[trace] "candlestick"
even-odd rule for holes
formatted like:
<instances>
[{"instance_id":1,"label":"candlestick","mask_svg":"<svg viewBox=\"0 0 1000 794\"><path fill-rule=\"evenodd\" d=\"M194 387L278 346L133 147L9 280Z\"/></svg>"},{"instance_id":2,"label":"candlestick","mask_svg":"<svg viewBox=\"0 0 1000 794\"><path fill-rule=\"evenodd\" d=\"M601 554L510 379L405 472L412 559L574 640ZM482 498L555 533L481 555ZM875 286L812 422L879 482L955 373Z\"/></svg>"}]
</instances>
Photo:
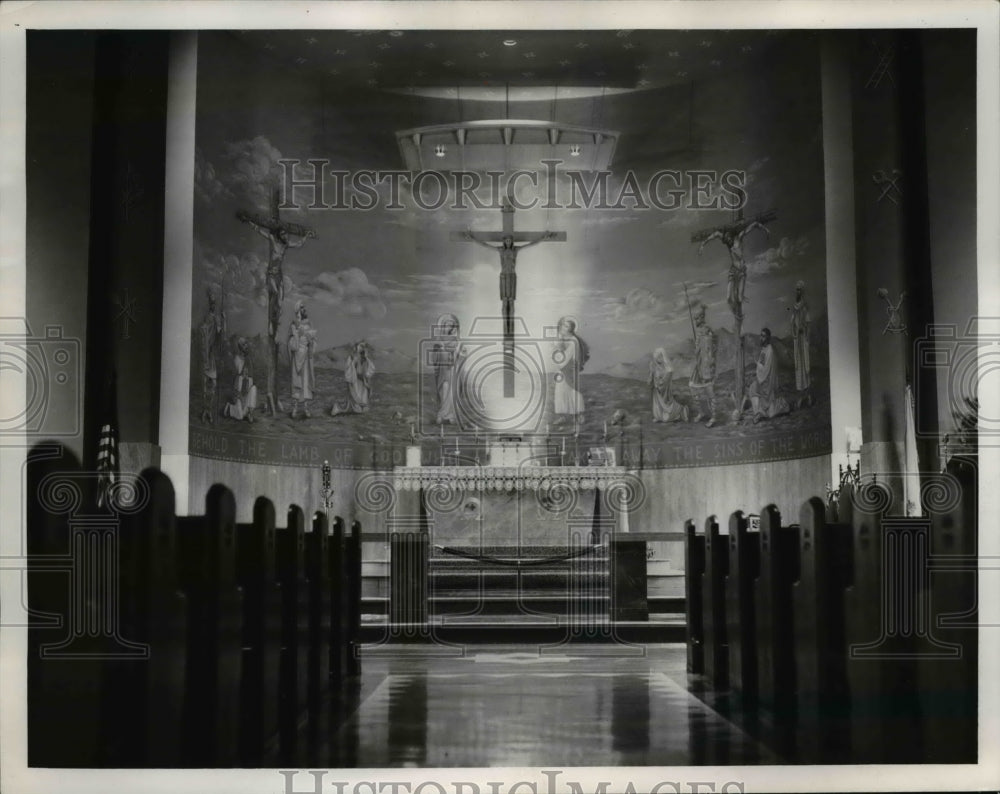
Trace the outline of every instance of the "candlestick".
<instances>
[{"instance_id":1,"label":"candlestick","mask_svg":"<svg viewBox=\"0 0 1000 794\"><path fill-rule=\"evenodd\" d=\"M328 512L332 505L332 496L334 492L331 486L331 468L327 460L324 460L322 467L322 493L324 510Z\"/></svg>"},{"instance_id":2,"label":"candlestick","mask_svg":"<svg viewBox=\"0 0 1000 794\"><path fill-rule=\"evenodd\" d=\"M439 426L440 434L440 438L442 438L443 440L444 434L443 428L443 424L442 422Z\"/></svg>"}]
</instances>

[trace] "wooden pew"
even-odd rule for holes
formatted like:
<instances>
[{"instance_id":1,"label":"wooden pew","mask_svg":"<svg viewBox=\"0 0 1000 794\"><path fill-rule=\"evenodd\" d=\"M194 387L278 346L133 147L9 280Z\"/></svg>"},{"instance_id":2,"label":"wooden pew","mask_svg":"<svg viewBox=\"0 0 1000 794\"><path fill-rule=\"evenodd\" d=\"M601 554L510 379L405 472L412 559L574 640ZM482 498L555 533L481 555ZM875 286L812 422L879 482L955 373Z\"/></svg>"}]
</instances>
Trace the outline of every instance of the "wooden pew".
<instances>
[{"instance_id":1,"label":"wooden pew","mask_svg":"<svg viewBox=\"0 0 1000 794\"><path fill-rule=\"evenodd\" d=\"M175 492L169 478L157 469L147 469L141 474L142 492L146 497L138 511L123 517L119 533L120 576L119 580L121 637L147 646L144 657L109 659L105 681L105 762L112 767L176 768L183 762L181 751L183 705L185 701L185 668L188 625L187 598L180 588L176 563Z\"/></svg>"},{"instance_id":2,"label":"wooden pew","mask_svg":"<svg viewBox=\"0 0 1000 794\"><path fill-rule=\"evenodd\" d=\"M235 562L236 554L235 504L232 491L216 483L207 493L205 516L178 518L178 564L188 607L187 659L183 725L183 754L186 764L194 766L234 766L238 760L242 647L242 592L236 582Z\"/></svg>"},{"instance_id":3,"label":"wooden pew","mask_svg":"<svg viewBox=\"0 0 1000 794\"><path fill-rule=\"evenodd\" d=\"M728 573L725 579L725 608L729 679L731 689L745 707L756 704L758 670L757 659L757 640L755 620L754 584L759 572L760 551L758 530L750 528L747 518L740 510L730 515L729 528L729 562Z\"/></svg>"},{"instance_id":4,"label":"wooden pew","mask_svg":"<svg viewBox=\"0 0 1000 794\"><path fill-rule=\"evenodd\" d=\"M277 572L282 594L282 638L279 668L280 672L279 719L282 753L283 757L294 748L300 716L308 707L308 666L309 614L308 593L305 576L305 549L304 516L301 508L293 504L288 510L286 527L277 529Z\"/></svg>"},{"instance_id":5,"label":"wooden pew","mask_svg":"<svg viewBox=\"0 0 1000 794\"><path fill-rule=\"evenodd\" d=\"M336 516L333 520L328 545L328 564L329 572L331 621L330 626L330 656L329 675L332 686L339 686L346 669L346 644L345 639L347 632L346 602L345 524L341 517Z\"/></svg>"},{"instance_id":6,"label":"wooden pew","mask_svg":"<svg viewBox=\"0 0 1000 794\"><path fill-rule=\"evenodd\" d=\"M931 636L937 641L936 655L922 655L918 661L918 686L921 693L924 722L924 761L928 763L975 763L977 758L978 660L977 558L978 498L977 466L974 459L954 458L947 463L938 500L927 499L924 507L930 511L931 545L931 565L929 575L929 608Z\"/></svg>"},{"instance_id":7,"label":"wooden pew","mask_svg":"<svg viewBox=\"0 0 1000 794\"><path fill-rule=\"evenodd\" d=\"M243 629L243 673L241 683L242 710L240 740L240 761L243 766L259 766L262 759L273 750L272 743L278 736L279 671L282 634L282 596L281 585L277 578L275 512L272 501L259 496L254 503L252 524L238 524L237 578L244 592Z\"/></svg>"},{"instance_id":8,"label":"wooden pew","mask_svg":"<svg viewBox=\"0 0 1000 794\"><path fill-rule=\"evenodd\" d=\"M76 640L76 647L98 654L105 648L101 638L89 638L74 630L70 595L77 576L73 553L71 521L75 514L84 512L85 483L80 475L78 460L59 445L38 445L28 452L26 471L26 524L28 608L27 654L27 759L30 766L75 767L92 766L100 760L99 735L103 665L99 659L69 659L59 655L67 640ZM101 605L88 598L76 605L88 623L95 617ZM89 588L79 588L85 594Z\"/></svg>"},{"instance_id":9,"label":"wooden pew","mask_svg":"<svg viewBox=\"0 0 1000 794\"><path fill-rule=\"evenodd\" d=\"M794 714L796 683L792 599L793 584L799 577L799 529L798 525L782 526L780 513L773 504L763 508L761 516L759 574L755 583L754 600L758 655L758 705L778 717L787 718Z\"/></svg>"},{"instance_id":10,"label":"wooden pew","mask_svg":"<svg viewBox=\"0 0 1000 794\"><path fill-rule=\"evenodd\" d=\"M704 655L702 582L705 571L705 535L697 533L695 523L689 519L685 524L685 594L686 618L687 672L693 674L702 674L704 670Z\"/></svg>"},{"instance_id":11,"label":"wooden pew","mask_svg":"<svg viewBox=\"0 0 1000 794\"><path fill-rule=\"evenodd\" d=\"M325 513L317 512L313 515L311 532L306 535L306 554L305 565L309 607L308 695L310 710L318 707L323 693L327 692L329 687L331 620L331 594L330 590L328 521Z\"/></svg>"},{"instance_id":12,"label":"wooden pew","mask_svg":"<svg viewBox=\"0 0 1000 794\"><path fill-rule=\"evenodd\" d=\"M848 748L845 741L849 695L847 686L844 593L851 579L851 527L845 524L826 524L826 508L822 500L814 497L805 503L800 510L799 555L799 577L792 587L792 623L796 680L796 707L798 726L800 760L815 762L847 761Z\"/></svg>"},{"instance_id":13,"label":"wooden pew","mask_svg":"<svg viewBox=\"0 0 1000 794\"><path fill-rule=\"evenodd\" d=\"M704 674L712 686L722 690L728 687L728 669L729 653L727 633L725 590L725 580L729 567L728 539L722 532L713 515L706 520L705 531L705 573L702 578L703 625L704 649Z\"/></svg>"},{"instance_id":14,"label":"wooden pew","mask_svg":"<svg viewBox=\"0 0 1000 794\"><path fill-rule=\"evenodd\" d=\"M345 674L351 676L361 675L360 646L361 606L362 599L361 536L362 529L360 522L354 520L351 527L351 532L345 543L346 589L346 600L345 611L347 622L345 637L346 647L346 663Z\"/></svg>"},{"instance_id":15,"label":"wooden pew","mask_svg":"<svg viewBox=\"0 0 1000 794\"><path fill-rule=\"evenodd\" d=\"M845 595L845 618L847 649L847 673L851 704L850 717L851 759L858 763L918 763L922 755L921 717L916 682L916 634L910 628L919 617L917 582L924 564L919 559L919 546L925 542L928 531L922 520L883 517L883 509L891 500L891 496L882 497L867 485L857 490L851 506L853 534L853 579ZM845 519L844 505L839 515Z\"/></svg>"}]
</instances>

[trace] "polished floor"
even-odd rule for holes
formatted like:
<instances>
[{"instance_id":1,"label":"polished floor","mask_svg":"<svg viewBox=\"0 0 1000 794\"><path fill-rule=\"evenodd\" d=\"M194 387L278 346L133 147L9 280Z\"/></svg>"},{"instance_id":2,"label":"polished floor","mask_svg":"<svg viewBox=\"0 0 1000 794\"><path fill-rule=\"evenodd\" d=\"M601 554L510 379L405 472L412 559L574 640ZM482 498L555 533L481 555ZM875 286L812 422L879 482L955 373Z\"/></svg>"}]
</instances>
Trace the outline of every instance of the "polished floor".
<instances>
[{"instance_id":1,"label":"polished floor","mask_svg":"<svg viewBox=\"0 0 1000 794\"><path fill-rule=\"evenodd\" d=\"M348 717L309 741L308 761L328 767L537 767L554 764L569 766L672 766L780 763L780 759L689 691L683 645L636 646L570 645L556 646L387 646L371 648L363 657L361 679L345 704Z\"/></svg>"}]
</instances>

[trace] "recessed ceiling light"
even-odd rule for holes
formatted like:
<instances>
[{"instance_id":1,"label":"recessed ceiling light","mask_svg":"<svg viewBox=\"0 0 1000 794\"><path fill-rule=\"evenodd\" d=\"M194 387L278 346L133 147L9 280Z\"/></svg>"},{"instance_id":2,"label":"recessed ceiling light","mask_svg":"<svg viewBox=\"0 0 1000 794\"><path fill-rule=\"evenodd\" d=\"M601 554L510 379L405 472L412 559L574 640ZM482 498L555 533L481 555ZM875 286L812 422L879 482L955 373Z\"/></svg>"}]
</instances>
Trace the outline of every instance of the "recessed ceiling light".
<instances>
[{"instance_id":1,"label":"recessed ceiling light","mask_svg":"<svg viewBox=\"0 0 1000 794\"><path fill-rule=\"evenodd\" d=\"M399 30L392 30L389 32L389 36L394 37L401 37L403 34L403 32Z\"/></svg>"},{"instance_id":2,"label":"recessed ceiling light","mask_svg":"<svg viewBox=\"0 0 1000 794\"><path fill-rule=\"evenodd\" d=\"M503 39L503 45L508 47L512 47L517 45L517 39Z\"/></svg>"}]
</instances>

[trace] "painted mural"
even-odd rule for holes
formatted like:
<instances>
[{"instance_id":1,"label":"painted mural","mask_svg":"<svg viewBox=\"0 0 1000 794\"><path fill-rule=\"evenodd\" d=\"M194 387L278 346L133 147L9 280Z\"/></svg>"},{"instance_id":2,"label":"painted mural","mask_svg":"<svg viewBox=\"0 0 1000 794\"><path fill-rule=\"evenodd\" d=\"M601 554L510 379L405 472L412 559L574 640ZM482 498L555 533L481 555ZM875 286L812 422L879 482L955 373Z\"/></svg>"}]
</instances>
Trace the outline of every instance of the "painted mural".
<instances>
[{"instance_id":1,"label":"painted mural","mask_svg":"<svg viewBox=\"0 0 1000 794\"><path fill-rule=\"evenodd\" d=\"M690 467L806 457L830 452L829 360L827 342L823 176L818 57L806 33L641 31L536 32L342 31L204 33L199 46L190 440L192 455L274 464L385 467L404 463L407 447L421 446L425 464L459 459L487 464L491 440L516 437L544 445L552 464L583 464L607 451L628 467Z\"/></svg>"}]
</instances>

